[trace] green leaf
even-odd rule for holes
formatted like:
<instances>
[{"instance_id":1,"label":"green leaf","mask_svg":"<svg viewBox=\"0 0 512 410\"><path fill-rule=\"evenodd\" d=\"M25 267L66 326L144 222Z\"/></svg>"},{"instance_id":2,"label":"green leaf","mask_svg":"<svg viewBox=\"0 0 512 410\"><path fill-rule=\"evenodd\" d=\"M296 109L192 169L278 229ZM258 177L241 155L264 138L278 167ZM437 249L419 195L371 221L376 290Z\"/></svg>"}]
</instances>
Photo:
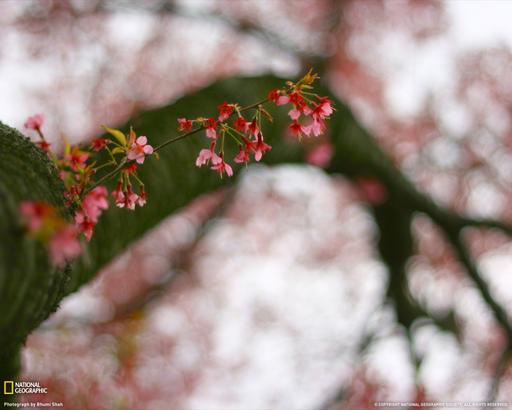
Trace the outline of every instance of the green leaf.
<instances>
[{"instance_id":1,"label":"green leaf","mask_svg":"<svg viewBox=\"0 0 512 410\"><path fill-rule=\"evenodd\" d=\"M127 141L126 137L124 133L117 129L110 128L105 125L102 125L102 128L111 135L117 139L119 143L123 146L127 146Z\"/></svg>"},{"instance_id":2,"label":"green leaf","mask_svg":"<svg viewBox=\"0 0 512 410\"><path fill-rule=\"evenodd\" d=\"M114 147L116 148L112 149L112 153L115 154L122 153L126 151L123 148L119 147Z\"/></svg>"}]
</instances>

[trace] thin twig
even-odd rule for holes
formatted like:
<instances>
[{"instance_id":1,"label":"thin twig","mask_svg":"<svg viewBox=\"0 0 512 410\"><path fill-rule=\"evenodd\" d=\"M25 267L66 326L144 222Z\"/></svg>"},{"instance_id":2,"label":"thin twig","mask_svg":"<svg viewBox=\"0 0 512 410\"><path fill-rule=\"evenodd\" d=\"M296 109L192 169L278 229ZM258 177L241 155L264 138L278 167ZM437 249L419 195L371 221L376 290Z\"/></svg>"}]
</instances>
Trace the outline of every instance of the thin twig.
<instances>
[{"instance_id":1,"label":"thin twig","mask_svg":"<svg viewBox=\"0 0 512 410\"><path fill-rule=\"evenodd\" d=\"M465 267L467 272L476 285L482 297L493 313L495 318L506 332L507 342L505 347L500 357L490 388L488 396L490 400L494 399L498 390L501 379L505 372L512 354L512 326L508 318L507 312L493 297L487 284L483 278L474 262L473 262L465 245L460 237L461 230L449 231L442 227L445 231L449 239L457 253L459 259Z\"/></svg>"},{"instance_id":2,"label":"thin twig","mask_svg":"<svg viewBox=\"0 0 512 410\"><path fill-rule=\"evenodd\" d=\"M509 341L512 341L512 325L511 325L506 312L502 306L494 299L486 282L483 278L477 267L471 258L467 249L460 237L460 231L453 232L445 231L457 254L459 259L466 269L467 272L476 285L482 297L486 303L491 309L496 319L505 330Z\"/></svg>"},{"instance_id":3,"label":"thin twig","mask_svg":"<svg viewBox=\"0 0 512 410\"><path fill-rule=\"evenodd\" d=\"M159 145L160 146L155 147L153 152L157 152L158 151L164 147L172 143L176 142L196 133L204 129L205 128L204 126L200 126L200 127L194 129L186 133L173 138L166 141Z\"/></svg>"},{"instance_id":4,"label":"thin twig","mask_svg":"<svg viewBox=\"0 0 512 410\"><path fill-rule=\"evenodd\" d=\"M512 236L512 225L502 221L491 219L481 219L475 218L461 217L461 223L465 226L470 227L487 228L498 229L510 236Z\"/></svg>"},{"instance_id":5,"label":"thin twig","mask_svg":"<svg viewBox=\"0 0 512 410\"><path fill-rule=\"evenodd\" d=\"M127 162L126 158L124 158L115 169L106 174L88 188L84 190L83 195L84 195L89 192L93 189L98 186L102 183L114 176L123 169L124 166Z\"/></svg>"},{"instance_id":6,"label":"thin twig","mask_svg":"<svg viewBox=\"0 0 512 410\"><path fill-rule=\"evenodd\" d=\"M93 189L98 186L102 183L113 177L122 170L125 165L129 162L125 157L114 170L112 170L90 186L88 189L84 190L84 194L88 193ZM170 139L166 141L154 148L153 152L157 152L166 146L170 144L181 140L200 131L205 129L204 125L194 129L176 137ZM265 99L242 108L237 111L242 112L256 108L265 103L269 101L267 97ZM232 113L230 117L234 114Z\"/></svg>"},{"instance_id":7,"label":"thin twig","mask_svg":"<svg viewBox=\"0 0 512 410\"><path fill-rule=\"evenodd\" d=\"M501 380L505 373L508 367L509 362L512 353L510 343L507 344L500 355L491 383L488 394L487 398L487 402L491 402L495 401L498 393L499 387Z\"/></svg>"}]
</instances>

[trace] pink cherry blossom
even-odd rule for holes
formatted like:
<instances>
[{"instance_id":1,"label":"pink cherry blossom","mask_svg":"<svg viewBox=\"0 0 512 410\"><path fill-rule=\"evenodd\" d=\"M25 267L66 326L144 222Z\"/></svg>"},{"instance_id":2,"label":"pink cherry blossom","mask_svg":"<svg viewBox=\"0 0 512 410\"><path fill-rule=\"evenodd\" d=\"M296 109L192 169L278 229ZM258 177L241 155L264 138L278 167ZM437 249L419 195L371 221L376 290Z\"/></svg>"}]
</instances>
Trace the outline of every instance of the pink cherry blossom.
<instances>
[{"instance_id":1,"label":"pink cherry blossom","mask_svg":"<svg viewBox=\"0 0 512 410\"><path fill-rule=\"evenodd\" d=\"M24 124L24 128L30 129L39 130L42 126L44 122L44 115L42 114L35 114L35 115L28 117Z\"/></svg>"},{"instance_id":2,"label":"pink cherry blossom","mask_svg":"<svg viewBox=\"0 0 512 410\"><path fill-rule=\"evenodd\" d=\"M259 133L257 137L257 140L253 144L254 157L256 161L260 161L262 157L263 153L264 153L272 148L272 147L264 142L263 137L261 133Z\"/></svg>"},{"instance_id":3,"label":"pink cherry blossom","mask_svg":"<svg viewBox=\"0 0 512 410\"><path fill-rule=\"evenodd\" d=\"M280 96L277 98L276 105L280 106L283 105L288 104L290 101L290 97L286 95L287 96Z\"/></svg>"},{"instance_id":4,"label":"pink cherry blossom","mask_svg":"<svg viewBox=\"0 0 512 410\"><path fill-rule=\"evenodd\" d=\"M109 206L107 197L108 193L106 186L98 186L91 190L84 198L82 202L81 210L87 218L96 223L103 210L108 209Z\"/></svg>"},{"instance_id":5,"label":"pink cherry blossom","mask_svg":"<svg viewBox=\"0 0 512 410\"><path fill-rule=\"evenodd\" d=\"M90 153L80 150L79 147L75 146L69 153L64 156L64 160L68 161L69 165L72 169L76 171L80 168L84 167L88 158L89 158Z\"/></svg>"},{"instance_id":6,"label":"pink cherry blossom","mask_svg":"<svg viewBox=\"0 0 512 410\"><path fill-rule=\"evenodd\" d=\"M260 131L257 123L256 120L252 120L249 125L248 128L248 132L249 132L255 136L257 136Z\"/></svg>"},{"instance_id":7,"label":"pink cherry blossom","mask_svg":"<svg viewBox=\"0 0 512 410\"><path fill-rule=\"evenodd\" d=\"M79 211L75 215L75 225L79 231L79 232L83 233L88 241L90 241L92 237L94 228L96 224L84 215L84 213Z\"/></svg>"},{"instance_id":8,"label":"pink cherry blossom","mask_svg":"<svg viewBox=\"0 0 512 410\"><path fill-rule=\"evenodd\" d=\"M247 149L247 147L241 146L240 145L240 150L238 154L234 157L234 161L237 163L246 163L250 160L249 153Z\"/></svg>"},{"instance_id":9,"label":"pink cherry blossom","mask_svg":"<svg viewBox=\"0 0 512 410\"><path fill-rule=\"evenodd\" d=\"M356 183L362 200L366 201L373 205L377 205L381 204L386 201L388 196L386 188L377 180L372 178L361 178L356 178Z\"/></svg>"},{"instance_id":10,"label":"pink cherry blossom","mask_svg":"<svg viewBox=\"0 0 512 410\"><path fill-rule=\"evenodd\" d=\"M26 223L29 232L35 232L41 228L45 218L50 217L53 213L53 208L49 205L43 202L29 201L25 201L20 204L20 212Z\"/></svg>"},{"instance_id":11,"label":"pink cherry blossom","mask_svg":"<svg viewBox=\"0 0 512 410\"><path fill-rule=\"evenodd\" d=\"M70 260L79 256L82 250L79 240L77 239L78 231L76 227L72 225L66 225L55 233L49 241L48 248L50 259L53 265L59 267L63 267Z\"/></svg>"},{"instance_id":12,"label":"pink cherry blossom","mask_svg":"<svg viewBox=\"0 0 512 410\"><path fill-rule=\"evenodd\" d=\"M289 94L289 101L293 104L294 104L296 108L302 108L305 104L306 106L306 102L304 98L299 92L296 91Z\"/></svg>"},{"instance_id":13,"label":"pink cherry blossom","mask_svg":"<svg viewBox=\"0 0 512 410\"><path fill-rule=\"evenodd\" d=\"M146 193L144 189L144 186L141 186L140 191L140 193L137 200L137 205L139 205L141 207L145 205L146 203Z\"/></svg>"},{"instance_id":14,"label":"pink cherry blossom","mask_svg":"<svg viewBox=\"0 0 512 410\"><path fill-rule=\"evenodd\" d=\"M218 107L220 115L219 114L218 121L220 121L220 122L224 121L229 118L229 117L232 113L234 109L234 107L226 102L225 102L218 106Z\"/></svg>"},{"instance_id":15,"label":"pink cherry blossom","mask_svg":"<svg viewBox=\"0 0 512 410\"><path fill-rule=\"evenodd\" d=\"M248 131L248 129L250 122L246 120L246 119L242 117L238 117L233 123L233 126L239 131L244 133Z\"/></svg>"},{"instance_id":16,"label":"pink cherry blossom","mask_svg":"<svg viewBox=\"0 0 512 410\"><path fill-rule=\"evenodd\" d=\"M208 162L212 157L212 152L208 149L201 149L198 156L196 160L196 166L199 167L200 167Z\"/></svg>"},{"instance_id":17,"label":"pink cherry blossom","mask_svg":"<svg viewBox=\"0 0 512 410\"><path fill-rule=\"evenodd\" d=\"M136 205L139 198L137 194L133 192L130 186L128 186L127 190L125 193L125 205L127 209L134 210Z\"/></svg>"},{"instance_id":18,"label":"pink cherry blossom","mask_svg":"<svg viewBox=\"0 0 512 410\"><path fill-rule=\"evenodd\" d=\"M313 120L308 126L304 127L306 136L307 135L313 135L317 137L323 134L326 128L325 122L323 119L319 118L313 118Z\"/></svg>"},{"instance_id":19,"label":"pink cherry blossom","mask_svg":"<svg viewBox=\"0 0 512 410\"><path fill-rule=\"evenodd\" d=\"M221 176L221 178L225 171L225 173L230 177L233 175L233 171L231 166L227 163L226 163L222 157L223 156L219 156L220 161L216 163L213 163L211 169L217 171Z\"/></svg>"},{"instance_id":20,"label":"pink cherry blossom","mask_svg":"<svg viewBox=\"0 0 512 410\"><path fill-rule=\"evenodd\" d=\"M212 142L209 148L210 149L202 149L199 153L199 154L196 160L196 166L199 167L206 164L211 160L213 164L217 164L221 161L220 157L215 153L215 142Z\"/></svg>"},{"instance_id":21,"label":"pink cherry blossom","mask_svg":"<svg viewBox=\"0 0 512 410\"><path fill-rule=\"evenodd\" d=\"M129 185L125 191L122 190L122 185L120 181L112 192L112 195L115 201L116 206L120 208L125 208L132 210L134 210L137 205L141 207L145 205L147 196L143 186L141 185L139 195L132 191L131 185L130 187Z\"/></svg>"},{"instance_id":22,"label":"pink cherry blossom","mask_svg":"<svg viewBox=\"0 0 512 410\"><path fill-rule=\"evenodd\" d=\"M189 131L191 130L193 125L192 121L185 118L178 118L177 120L179 124L179 130L182 131Z\"/></svg>"},{"instance_id":23,"label":"pink cherry blossom","mask_svg":"<svg viewBox=\"0 0 512 410\"><path fill-rule=\"evenodd\" d=\"M105 186L98 186L89 192L82 201L80 209L75 213L75 223L81 233L83 233L90 242L93 232L93 230L102 212L109 207L107 196L108 192Z\"/></svg>"},{"instance_id":24,"label":"pink cherry blossom","mask_svg":"<svg viewBox=\"0 0 512 410\"><path fill-rule=\"evenodd\" d=\"M332 157L334 150L332 144L329 142L325 142L320 144L315 147L307 154L306 161L310 164L320 167L326 167L329 163Z\"/></svg>"},{"instance_id":25,"label":"pink cherry blossom","mask_svg":"<svg viewBox=\"0 0 512 410\"><path fill-rule=\"evenodd\" d=\"M217 137L216 131L217 123L214 118L209 118L206 123L206 134L207 138L214 139L218 138Z\"/></svg>"},{"instance_id":26,"label":"pink cherry blossom","mask_svg":"<svg viewBox=\"0 0 512 410\"><path fill-rule=\"evenodd\" d=\"M37 141L36 143L39 147L39 148L45 152L49 152L51 144L49 143L45 140L40 140L42 141Z\"/></svg>"},{"instance_id":27,"label":"pink cherry blossom","mask_svg":"<svg viewBox=\"0 0 512 410\"><path fill-rule=\"evenodd\" d=\"M114 199L116 206L120 208L124 208L125 204L125 196L122 190L122 186L121 182L119 182L114 190L113 190L111 194Z\"/></svg>"},{"instance_id":28,"label":"pink cherry blossom","mask_svg":"<svg viewBox=\"0 0 512 410\"><path fill-rule=\"evenodd\" d=\"M289 129L292 135L299 138L300 139L304 135L309 136L311 130L310 128L303 125L297 121L295 121L289 125Z\"/></svg>"},{"instance_id":29,"label":"pink cherry blossom","mask_svg":"<svg viewBox=\"0 0 512 410\"><path fill-rule=\"evenodd\" d=\"M153 147L147 144L147 136L139 136L136 140L131 146L128 152L127 156L128 160L134 160L140 164L144 163L145 157L147 155L151 155L153 152Z\"/></svg>"},{"instance_id":30,"label":"pink cherry blossom","mask_svg":"<svg viewBox=\"0 0 512 410\"><path fill-rule=\"evenodd\" d=\"M334 110L332 106L332 101L327 97L322 97L319 104L314 111L315 114L315 112L323 119L328 117L332 114Z\"/></svg>"},{"instance_id":31,"label":"pink cherry blossom","mask_svg":"<svg viewBox=\"0 0 512 410\"><path fill-rule=\"evenodd\" d=\"M100 151L107 145L108 141L106 138L96 138L91 144L91 148L96 151Z\"/></svg>"},{"instance_id":32,"label":"pink cherry blossom","mask_svg":"<svg viewBox=\"0 0 512 410\"><path fill-rule=\"evenodd\" d=\"M307 116L311 115L313 112L313 111L310 106L306 105L305 105L301 107L301 109L302 113Z\"/></svg>"},{"instance_id":33,"label":"pink cherry blossom","mask_svg":"<svg viewBox=\"0 0 512 410\"><path fill-rule=\"evenodd\" d=\"M293 120L298 120L301 114L301 111L295 108L288 112L289 117Z\"/></svg>"},{"instance_id":34,"label":"pink cherry blossom","mask_svg":"<svg viewBox=\"0 0 512 410\"><path fill-rule=\"evenodd\" d=\"M280 90L278 89L273 89L269 91L267 97L270 102L272 102L276 103L278 99L280 96Z\"/></svg>"}]
</instances>

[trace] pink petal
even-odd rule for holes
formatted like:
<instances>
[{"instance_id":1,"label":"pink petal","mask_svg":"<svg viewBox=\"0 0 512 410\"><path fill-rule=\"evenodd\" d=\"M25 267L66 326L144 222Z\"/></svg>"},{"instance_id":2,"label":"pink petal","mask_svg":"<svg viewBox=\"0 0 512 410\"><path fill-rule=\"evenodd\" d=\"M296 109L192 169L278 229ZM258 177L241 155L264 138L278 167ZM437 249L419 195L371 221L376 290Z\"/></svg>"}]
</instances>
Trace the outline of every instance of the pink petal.
<instances>
[{"instance_id":1,"label":"pink petal","mask_svg":"<svg viewBox=\"0 0 512 410\"><path fill-rule=\"evenodd\" d=\"M215 129L211 128L207 128L206 130L206 134L207 138L216 139L217 137Z\"/></svg>"},{"instance_id":2,"label":"pink petal","mask_svg":"<svg viewBox=\"0 0 512 410\"><path fill-rule=\"evenodd\" d=\"M293 109L289 111L288 114L292 120L298 120L299 116L300 118L301 113L300 111L296 109Z\"/></svg>"},{"instance_id":3,"label":"pink petal","mask_svg":"<svg viewBox=\"0 0 512 410\"><path fill-rule=\"evenodd\" d=\"M222 159L222 158L217 155L218 154L213 153L212 158L212 164L215 165L221 164L223 160Z\"/></svg>"},{"instance_id":4,"label":"pink petal","mask_svg":"<svg viewBox=\"0 0 512 410\"><path fill-rule=\"evenodd\" d=\"M212 156L212 152L210 150L206 149L202 149L199 153L199 154L196 160L196 166L200 167L206 163Z\"/></svg>"},{"instance_id":5,"label":"pink petal","mask_svg":"<svg viewBox=\"0 0 512 410\"><path fill-rule=\"evenodd\" d=\"M141 136L137 138L136 143L139 145L143 145L143 146L147 144L147 137L145 136Z\"/></svg>"},{"instance_id":6,"label":"pink petal","mask_svg":"<svg viewBox=\"0 0 512 410\"><path fill-rule=\"evenodd\" d=\"M279 106L280 105L284 105L290 102L290 100L289 96L280 96L277 100L276 104Z\"/></svg>"}]
</instances>

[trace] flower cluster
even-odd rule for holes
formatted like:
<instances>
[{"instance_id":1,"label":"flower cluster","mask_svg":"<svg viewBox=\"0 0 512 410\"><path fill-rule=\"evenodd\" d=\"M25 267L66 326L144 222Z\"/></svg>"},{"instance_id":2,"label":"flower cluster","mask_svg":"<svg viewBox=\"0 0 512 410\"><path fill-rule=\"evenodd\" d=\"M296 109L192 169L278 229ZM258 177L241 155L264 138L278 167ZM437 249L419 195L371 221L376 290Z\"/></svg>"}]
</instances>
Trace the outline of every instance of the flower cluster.
<instances>
[{"instance_id":1,"label":"flower cluster","mask_svg":"<svg viewBox=\"0 0 512 410\"><path fill-rule=\"evenodd\" d=\"M74 213L74 225L67 225L40 203L26 203L21 211L27 223L28 232L37 237L42 237L48 245L51 259L58 265L80 252L75 238L79 232L91 241L94 229L103 211L109 208L107 187L102 183L112 178L117 178L117 184L111 194L117 207L133 210L146 204L146 193L143 183L137 174L138 167L143 165L147 156L157 155L156 151L171 143L202 130L209 142L208 148L201 149L195 162L198 167L206 165L221 175L233 176L233 168L226 158L230 157L236 164L247 164L253 159L258 162L272 147L265 142L261 124L266 120L272 123L273 117L263 106L269 102L279 106L291 105L288 115L292 121L288 127L291 134L300 140L303 136L316 138L325 132L327 120L333 112L332 102L326 97L320 96L312 92L313 84L318 77L310 71L296 83L288 81L283 89L272 89L263 101L244 107L237 103L224 102L218 106L218 113L216 117L190 119L178 118L179 129L183 134L164 142L155 149L149 144L146 136L138 136L132 128L127 136L119 130L103 126L109 137L97 138L87 147L70 146L66 141L63 156L58 156L51 151L42 131L44 120L43 114L37 114L27 119L24 127L36 131L39 137L37 144L54 162L65 185L65 203ZM235 149L228 151L226 141L231 142ZM61 253L56 252L54 242L63 248ZM321 160L325 163L325 152ZM46 227L40 232L41 226Z\"/></svg>"},{"instance_id":2,"label":"flower cluster","mask_svg":"<svg viewBox=\"0 0 512 410\"><path fill-rule=\"evenodd\" d=\"M325 132L326 128L325 120L328 119L333 112L332 101L327 97L323 97L311 92L312 85L318 77L310 72L297 83L288 82L286 90L275 89L270 91L268 95L268 100L279 106L291 104L293 108L287 113L292 121L288 128L292 135L300 139L304 136L313 136L317 137L321 135ZM306 122L302 122L302 116Z\"/></svg>"},{"instance_id":3,"label":"flower cluster","mask_svg":"<svg viewBox=\"0 0 512 410\"><path fill-rule=\"evenodd\" d=\"M101 185L102 178L94 182L93 178L100 172L106 172L110 166L110 173L115 174L119 171L120 181L111 194L117 206L133 210L135 205L142 206L147 202L143 183L137 175L137 164L143 164L146 156L153 154L153 149L145 136L137 136L132 129L128 136L116 129L104 127L110 137L95 139L88 147L82 148L77 146L71 147L66 140L63 155L59 156L49 150L50 144L46 142L42 129L44 118L40 113L27 119L25 127L36 131L41 139L36 144L46 152L54 162L65 187L64 197L66 206L74 211L74 226L61 230L55 230L55 235L46 234L41 237L39 230L34 228L34 221L38 222L45 221L42 226L65 226L60 220L42 204L32 202L32 214L28 213L29 205L24 205L20 211L25 217L28 232L48 244L51 260L58 265L80 252L66 252L67 249L78 250L75 245L76 235L82 233L89 242L95 227L103 211L109 207L107 186ZM53 251L55 240L62 245L64 257ZM139 184L139 194L135 193L132 187L132 180ZM30 218L30 215L39 215L39 219ZM62 242L66 240L70 243L66 247ZM40 210L40 216L34 209ZM48 214L49 218L42 218Z\"/></svg>"},{"instance_id":4,"label":"flower cluster","mask_svg":"<svg viewBox=\"0 0 512 410\"><path fill-rule=\"evenodd\" d=\"M103 210L108 209L109 204L108 201L108 192L105 186L97 186L85 195L74 217L76 225L89 241L91 240L94 228Z\"/></svg>"},{"instance_id":5,"label":"flower cluster","mask_svg":"<svg viewBox=\"0 0 512 410\"><path fill-rule=\"evenodd\" d=\"M77 228L58 215L54 207L45 202L31 201L25 201L20 204L20 213L25 223L29 235L47 246L50 259L53 265L62 268L70 260L78 256L81 252L81 245L78 239L79 232Z\"/></svg>"},{"instance_id":6,"label":"flower cluster","mask_svg":"<svg viewBox=\"0 0 512 410\"><path fill-rule=\"evenodd\" d=\"M119 171L117 187L111 193L117 207L134 210L137 205L141 207L146 204L146 194L142 180L138 177L137 172L138 166L144 163L146 156L153 155L155 149L149 144L146 136L138 136L133 129L130 129L128 138L119 130L104 127L107 132L114 137L118 141L113 143L117 145L112 151L112 158ZM137 194L132 187L134 182L139 185L139 193ZM120 153L123 158L119 164L114 157Z\"/></svg>"},{"instance_id":7,"label":"flower cluster","mask_svg":"<svg viewBox=\"0 0 512 410\"><path fill-rule=\"evenodd\" d=\"M28 117L24 124L24 128L35 130L38 134L41 139L35 143L44 151L49 153L50 148L50 144L46 140L41 130L42 126L44 122L44 114L36 114L34 116Z\"/></svg>"},{"instance_id":8,"label":"flower cluster","mask_svg":"<svg viewBox=\"0 0 512 410\"><path fill-rule=\"evenodd\" d=\"M200 117L195 119L178 118L178 129L188 135L204 128L206 138L212 140L208 148L204 148L200 151L196 160L196 166L208 165L222 176L225 172L229 176L233 175L233 168L226 160L226 140L235 142L238 151L232 160L236 163L247 164L253 156L255 161L260 161L264 153L270 150L271 146L265 142L262 131L262 120L272 121L272 115L262 106L269 101L279 106L291 104L293 108L287 113L292 121L288 128L292 135L300 139L304 136L312 136L317 137L324 133L326 126L325 122L333 112L332 102L327 97L323 97L311 92L313 83L319 78L310 72L296 83L287 82L285 88L270 90L266 100L243 108L237 103L231 103L225 102L218 106L219 116L207 118ZM250 116L245 113L253 111ZM200 127L194 129L194 124Z\"/></svg>"}]
</instances>

